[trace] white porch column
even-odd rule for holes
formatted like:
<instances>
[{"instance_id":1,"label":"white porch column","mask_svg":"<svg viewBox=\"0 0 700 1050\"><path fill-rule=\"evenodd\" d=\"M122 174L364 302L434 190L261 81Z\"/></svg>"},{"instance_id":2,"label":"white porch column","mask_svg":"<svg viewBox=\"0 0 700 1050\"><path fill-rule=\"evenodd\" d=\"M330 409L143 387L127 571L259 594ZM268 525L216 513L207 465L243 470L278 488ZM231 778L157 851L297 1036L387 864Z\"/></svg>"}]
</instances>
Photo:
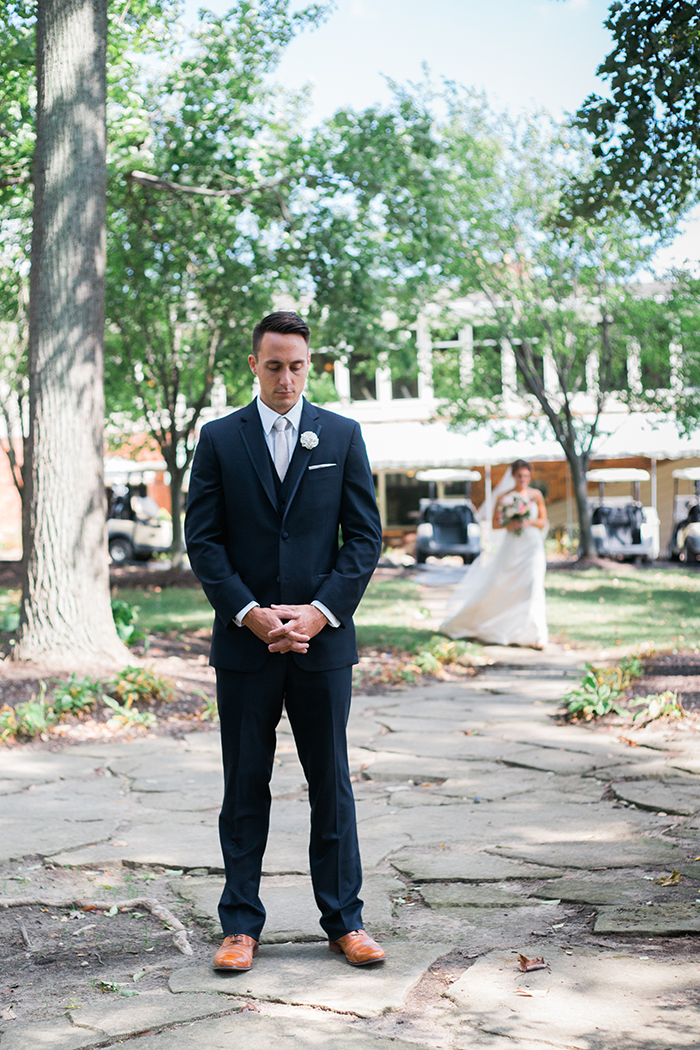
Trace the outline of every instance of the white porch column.
<instances>
[{"instance_id":1,"label":"white porch column","mask_svg":"<svg viewBox=\"0 0 700 1050\"><path fill-rule=\"evenodd\" d=\"M379 365L375 372L376 398L378 402L386 402L392 400L392 385L391 370L388 364L388 356L385 352L379 355Z\"/></svg>"},{"instance_id":2,"label":"white porch column","mask_svg":"<svg viewBox=\"0 0 700 1050\"><path fill-rule=\"evenodd\" d=\"M486 463L484 472L485 488L485 502L484 500L485 513L484 518L481 523L482 545L487 545L491 537L493 509L492 488L491 465Z\"/></svg>"},{"instance_id":3,"label":"white porch column","mask_svg":"<svg viewBox=\"0 0 700 1050\"><path fill-rule=\"evenodd\" d=\"M463 389L471 384L473 373L473 327L470 325L466 325L459 331L459 340L460 352L459 356L460 378L460 383Z\"/></svg>"},{"instance_id":4,"label":"white porch column","mask_svg":"<svg viewBox=\"0 0 700 1050\"><path fill-rule=\"evenodd\" d=\"M516 358L511 343L507 340L501 341L501 373L504 398L506 400L515 398L517 394L517 379Z\"/></svg>"},{"instance_id":5,"label":"white porch column","mask_svg":"<svg viewBox=\"0 0 700 1050\"><path fill-rule=\"evenodd\" d=\"M387 524L387 509L386 486L386 478L385 471L381 470L376 472L377 476L377 503L381 518L382 528L386 530Z\"/></svg>"},{"instance_id":6,"label":"white porch column","mask_svg":"<svg viewBox=\"0 0 700 1050\"><path fill-rule=\"evenodd\" d=\"M651 458L651 468L650 472L651 476L651 506L655 509L657 509L657 458Z\"/></svg>"},{"instance_id":7,"label":"white porch column","mask_svg":"<svg viewBox=\"0 0 700 1050\"><path fill-rule=\"evenodd\" d=\"M344 403L350 402L350 372L347 363L347 358L343 357L335 360L334 365L334 381L339 400Z\"/></svg>"},{"instance_id":8,"label":"white porch column","mask_svg":"<svg viewBox=\"0 0 700 1050\"><path fill-rule=\"evenodd\" d=\"M418 399L432 399L434 395L432 376L432 342L429 323L427 318L422 316L417 319L416 333L418 376Z\"/></svg>"}]
</instances>

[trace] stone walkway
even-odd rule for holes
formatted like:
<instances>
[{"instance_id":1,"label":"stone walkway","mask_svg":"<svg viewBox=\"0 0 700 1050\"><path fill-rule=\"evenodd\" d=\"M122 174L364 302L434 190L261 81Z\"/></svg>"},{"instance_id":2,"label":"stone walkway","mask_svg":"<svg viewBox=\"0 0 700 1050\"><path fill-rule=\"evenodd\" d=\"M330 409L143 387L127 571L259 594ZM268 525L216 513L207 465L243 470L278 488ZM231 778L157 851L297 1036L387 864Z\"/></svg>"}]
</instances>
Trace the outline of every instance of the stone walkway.
<instances>
[{"instance_id":1,"label":"stone walkway","mask_svg":"<svg viewBox=\"0 0 700 1050\"><path fill-rule=\"evenodd\" d=\"M203 955L189 958L173 949L162 981L126 998L114 995L39 1023L0 1019L0 1050L65 1050L115 1046L128 1038L136 1050L247 1048L395 1050L415 1045L447 1048L645 1050L698 1046L700 1039L698 972L691 936L700 932L698 813L700 809L700 755L697 732L657 725L635 732L553 724L551 716L582 664L581 654L552 650L544 654L493 650L501 661L466 683L441 683L380 697L355 697L350 726L351 759L365 872L366 925L387 947L386 965L355 971L324 947L305 858L309 818L304 783L286 720L281 724L273 784L273 818L262 891L269 915L259 956L249 974L216 975ZM222 786L217 732L196 732L182 740L152 737L122 743L68 747L60 752L4 751L0 759L0 866L24 862L25 881L5 881L1 894L12 899L55 892L55 874L67 869L77 888L94 872L158 872L190 927L219 940L216 906L222 880L215 821ZM520 973L518 955L545 959L545 968ZM663 887L654 880L680 871L680 883Z\"/></svg>"}]
</instances>

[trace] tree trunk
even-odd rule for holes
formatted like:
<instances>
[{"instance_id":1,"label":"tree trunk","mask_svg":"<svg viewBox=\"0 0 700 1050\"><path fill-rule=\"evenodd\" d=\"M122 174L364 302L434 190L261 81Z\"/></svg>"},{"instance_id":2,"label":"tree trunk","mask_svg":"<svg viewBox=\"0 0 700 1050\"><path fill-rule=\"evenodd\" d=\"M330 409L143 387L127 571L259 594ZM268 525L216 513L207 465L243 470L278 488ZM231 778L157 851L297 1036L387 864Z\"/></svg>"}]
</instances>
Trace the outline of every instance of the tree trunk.
<instances>
[{"instance_id":1,"label":"tree trunk","mask_svg":"<svg viewBox=\"0 0 700 1050\"><path fill-rule=\"evenodd\" d=\"M65 669L128 661L129 653L117 638L110 607L103 460L104 397L103 369L106 173L106 74L107 0L39 0L37 27L37 108L29 324L30 422L27 480L27 545L20 633L15 657Z\"/></svg>"},{"instance_id":2,"label":"tree trunk","mask_svg":"<svg viewBox=\"0 0 700 1050\"><path fill-rule=\"evenodd\" d=\"M172 541L170 550L172 563L172 567L178 569L182 567L184 551L184 535L182 523L183 502L182 493L182 487L187 467L177 466L177 451L173 446L169 446L167 450L161 449L167 464L170 477L170 486L172 525Z\"/></svg>"},{"instance_id":3,"label":"tree trunk","mask_svg":"<svg viewBox=\"0 0 700 1050\"><path fill-rule=\"evenodd\" d=\"M579 522L580 537L579 542L579 558L590 558L594 552L587 496L588 487L586 477L589 459L588 455L578 455L574 453L570 455L567 450L567 458L571 472Z\"/></svg>"}]
</instances>

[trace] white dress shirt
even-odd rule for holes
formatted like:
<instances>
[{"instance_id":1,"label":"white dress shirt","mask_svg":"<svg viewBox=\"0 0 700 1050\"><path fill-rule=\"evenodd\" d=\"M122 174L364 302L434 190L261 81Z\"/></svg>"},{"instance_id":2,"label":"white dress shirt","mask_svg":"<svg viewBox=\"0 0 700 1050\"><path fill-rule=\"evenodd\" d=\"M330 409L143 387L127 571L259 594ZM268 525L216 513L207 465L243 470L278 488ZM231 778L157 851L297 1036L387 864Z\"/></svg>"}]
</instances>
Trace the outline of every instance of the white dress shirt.
<instances>
[{"instance_id":1,"label":"white dress shirt","mask_svg":"<svg viewBox=\"0 0 700 1050\"><path fill-rule=\"evenodd\" d=\"M268 449L274 463L274 423L281 415L263 403L258 394L256 401ZM301 396L296 403L285 415L291 425L283 432L288 442L290 463L298 438L303 407L303 400ZM333 613L319 601L314 600L311 604L320 610L333 628L338 628L340 623ZM258 602L254 601L247 604L234 618L234 623L241 628L243 619L250 609L259 606Z\"/></svg>"}]
</instances>

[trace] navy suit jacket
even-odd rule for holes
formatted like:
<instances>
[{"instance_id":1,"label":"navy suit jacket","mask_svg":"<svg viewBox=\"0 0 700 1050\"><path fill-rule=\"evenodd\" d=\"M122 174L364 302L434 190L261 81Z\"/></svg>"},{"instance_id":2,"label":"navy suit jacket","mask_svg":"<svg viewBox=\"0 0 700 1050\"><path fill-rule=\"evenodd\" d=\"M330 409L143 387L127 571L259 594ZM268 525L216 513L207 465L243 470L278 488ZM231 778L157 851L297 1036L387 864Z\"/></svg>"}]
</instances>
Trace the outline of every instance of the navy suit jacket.
<instances>
[{"instance_id":1,"label":"navy suit jacket","mask_svg":"<svg viewBox=\"0 0 700 1050\"><path fill-rule=\"evenodd\" d=\"M256 402L202 428L192 467L185 530L189 560L215 612L210 662L216 667L236 671L256 671L271 657L266 645L247 628L234 625L232 618L252 600L267 608L272 604L309 604L316 599L326 606L342 624L338 629L327 625L310 642L307 654L292 654L298 665L312 671L330 670L358 662L352 617L381 554L382 532L369 463L358 423L304 402L298 434L310 431L318 436L318 444L310 451L297 442L285 481L287 497L283 512L279 511L272 464Z\"/></svg>"}]
</instances>

